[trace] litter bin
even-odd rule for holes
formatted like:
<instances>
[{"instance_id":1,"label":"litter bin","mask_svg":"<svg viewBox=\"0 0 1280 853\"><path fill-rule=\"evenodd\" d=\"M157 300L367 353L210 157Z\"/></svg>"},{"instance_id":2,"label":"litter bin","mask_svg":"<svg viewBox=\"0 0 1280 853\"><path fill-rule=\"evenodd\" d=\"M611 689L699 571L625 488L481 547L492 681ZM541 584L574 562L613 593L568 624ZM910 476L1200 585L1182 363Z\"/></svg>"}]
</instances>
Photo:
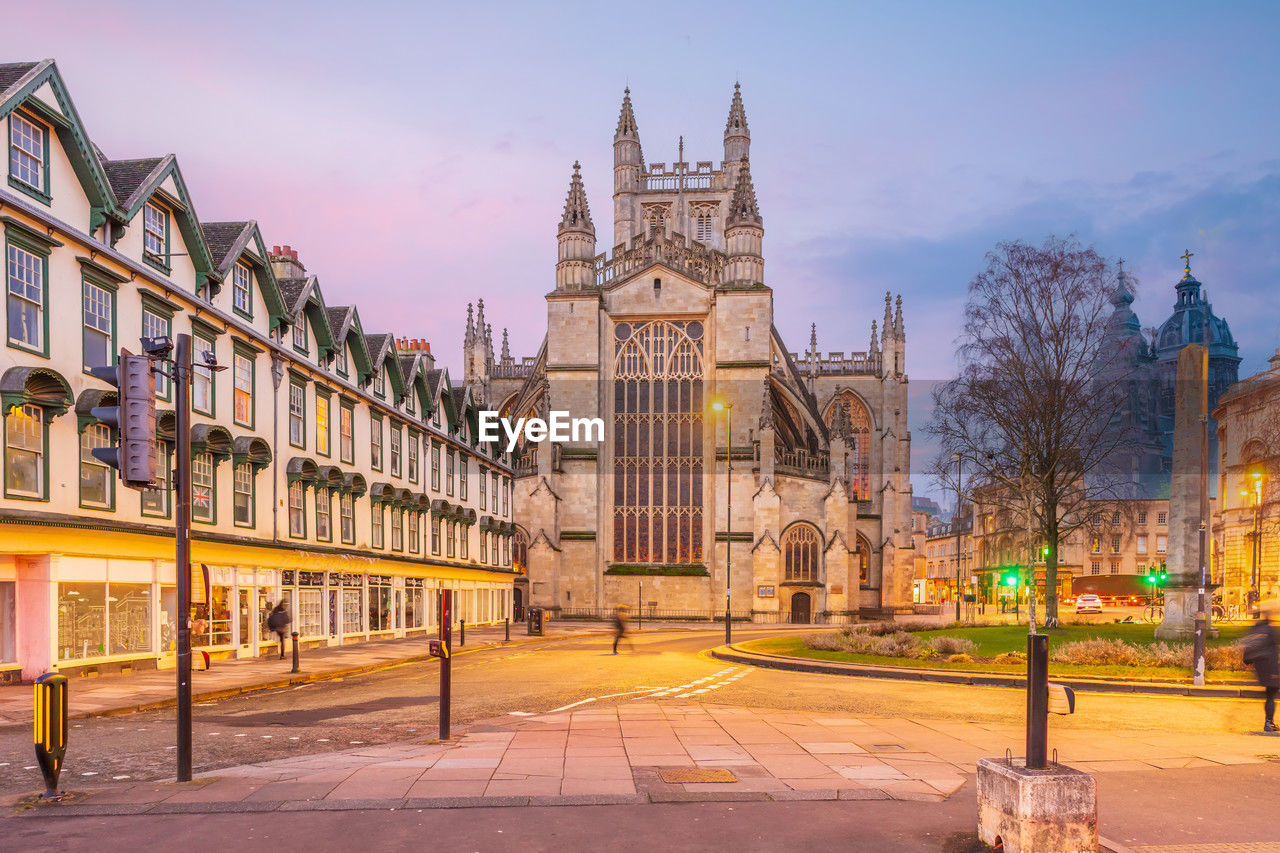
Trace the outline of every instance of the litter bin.
<instances>
[{"instance_id":1,"label":"litter bin","mask_svg":"<svg viewBox=\"0 0 1280 853\"><path fill-rule=\"evenodd\" d=\"M528 611L527 633L531 636L542 636L544 633L545 609L541 608L534 608L530 607Z\"/></svg>"}]
</instances>

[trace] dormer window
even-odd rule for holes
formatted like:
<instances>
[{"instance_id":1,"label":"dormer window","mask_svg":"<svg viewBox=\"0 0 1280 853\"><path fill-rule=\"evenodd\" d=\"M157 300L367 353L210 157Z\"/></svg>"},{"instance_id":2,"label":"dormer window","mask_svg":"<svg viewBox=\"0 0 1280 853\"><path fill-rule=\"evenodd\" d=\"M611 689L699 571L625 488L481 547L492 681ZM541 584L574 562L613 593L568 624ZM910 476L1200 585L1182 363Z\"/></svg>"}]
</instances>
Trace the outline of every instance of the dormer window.
<instances>
[{"instance_id":1,"label":"dormer window","mask_svg":"<svg viewBox=\"0 0 1280 853\"><path fill-rule=\"evenodd\" d=\"M10 115L10 181L20 189L32 191L47 199L48 189L48 135L45 127L16 112Z\"/></svg>"},{"instance_id":2,"label":"dormer window","mask_svg":"<svg viewBox=\"0 0 1280 853\"><path fill-rule=\"evenodd\" d=\"M348 375L348 355L346 345L342 345L337 348L335 363L337 372L340 376L345 377Z\"/></svg>"},{"instance_id":3,"label":"dormer window","mask_svg":"<svg viewBox=\"0 0 1280 853\"><path fill-rule=\"evenodd\" d=\"M233 267L232 276L232 287L233 307L236 312L246 317L252 317L252 274L250 268L242 263L238 263Z\"/></svg>"},{"instance_id":4,"label":"dormer window","mask_svg":"<svg viewBox=\"0 0 1280 853\"><path fill-rule=\"evenodd\" d=\"M385 365L379 367L374 380L374 393L381 397L385 397L386 383L386 374Z\"/></svg>"},{"instance_id":5,"label":"dormer window","mask_svg":"<svg viewBox=\"0 0 1280 853\"><path fill-rule=\"evenodd\" d=\"M300 314L293 325L292 331L293 347L300 352L307 353L309 346L309 334L305 314Z\"/></svg>"},{"instance_id":6,"label":"dormer window","mask_svg":"<svg viewBox=\"0 0 1280 853\"><path fill-rule=\"evenodd\" d=\"M169 236L170 216L167 210L149 201L144 207L143 228L144 226L143 241L144 259L168 267L169 261Z\"/></svg>"}]
</instances>

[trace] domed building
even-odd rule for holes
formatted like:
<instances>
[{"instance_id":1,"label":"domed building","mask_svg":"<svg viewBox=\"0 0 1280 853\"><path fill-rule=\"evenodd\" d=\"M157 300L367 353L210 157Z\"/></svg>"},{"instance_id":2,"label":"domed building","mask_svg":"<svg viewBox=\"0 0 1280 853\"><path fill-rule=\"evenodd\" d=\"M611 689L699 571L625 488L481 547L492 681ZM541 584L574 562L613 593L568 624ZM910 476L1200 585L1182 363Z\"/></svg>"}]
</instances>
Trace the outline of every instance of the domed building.
<instances>
[{"instance_id":1,"label":"domed building","mask_svg":"<svg viewBox=\"0 0 1280 853\"><path fill-rule=\"evenodd\" d=\"M1193 252L1184 254L1184 276L1176 285L1177 298L1172 315L1161 324L1152 343L1159 391L1159 424L1163 442L1166 473L1171 467L1177 359L1182 348L1191 343L1207 345L1209 351L1209 412L1213 411L1224 391L1238 380L1238 370L1241 359L1227 321L1215 315L1199 281L1191 273L1190 262ZM1216 428L1211 418L1209 427L1211 472L1216 469Z\"/></svg>"}]
</instances>

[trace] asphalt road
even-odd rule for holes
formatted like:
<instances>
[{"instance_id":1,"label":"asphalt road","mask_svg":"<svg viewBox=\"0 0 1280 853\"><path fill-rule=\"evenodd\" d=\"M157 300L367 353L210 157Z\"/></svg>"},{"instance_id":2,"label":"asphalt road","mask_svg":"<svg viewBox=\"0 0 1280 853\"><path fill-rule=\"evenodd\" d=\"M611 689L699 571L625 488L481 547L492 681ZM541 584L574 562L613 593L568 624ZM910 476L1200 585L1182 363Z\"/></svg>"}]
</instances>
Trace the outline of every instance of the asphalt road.
<instances>
[{"instance_id":1,"label":"asphalt road","mask_svg":"<svg viewBox=\"0 0 1280 853\"><path fill-rule=\"evenodd\" d=\"M737 706L848 712L857 714L1019 723L1024 713L1021 691L748 669L745 677L690 683L733 668L704 654L724 640L720 631L643 632L614 657L605 636L565 638L525 646L476 650L453 658L453 724L457 728L489 718L545 712L580 703L631 701L663 689L678 688L667 695L699 690L691 699ZM334 751L354 745L429 740L438 734L438 664L432 660L354 677L244 695L197 705L193 738L196 773L271 759ZM115 779L150 780L174 777L174 711L167 710L73 721L62 779L66 787ZM1246 731L1257 727L1261 703L1243 700L1176 700L1176 714L1169 713L1171 700L1155 697L1082 694L1075 717L1054 719L1054 726L1100 730L1133 729L1177 732ZM27 727L0 728L0 794L37 791L39 778ZM735 640L771 635L777 631L744 628L735 631Z\"/></svg>"}]
</instances>

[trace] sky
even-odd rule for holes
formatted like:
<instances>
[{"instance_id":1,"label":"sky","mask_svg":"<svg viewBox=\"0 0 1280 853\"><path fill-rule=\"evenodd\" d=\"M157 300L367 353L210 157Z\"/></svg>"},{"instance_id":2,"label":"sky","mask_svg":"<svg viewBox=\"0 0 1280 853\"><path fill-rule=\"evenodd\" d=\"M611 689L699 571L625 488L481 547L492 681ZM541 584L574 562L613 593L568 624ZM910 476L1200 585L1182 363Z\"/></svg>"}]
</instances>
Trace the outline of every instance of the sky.
<instances>
[{"instance_id":1,"label":"sky","mask_svg":"<svg viewBox=\"0 0 1280 853\"><path fill-rule=\"evenodd\" d=\"M1083 2L643 3L222 2L205 4L68 2L15 5L5 10L3 61L55 58L91 136L111 159L176 154L202 220L256 219L269 244L292 244L331 304L357 303L366 331L428 338L439 361L459 373L467 302L483 297L496 337L508 326L514 356L534 355L545 331L544 294L554 287L555 235L573 162L579 159L603 252L611 241L612 139L624 86L630 86L646 161L671 162L683 134L687 160L719 160L733 82L740 81L752 136L752 172L765 224L766 281L775 292L775 323L792 351L804 351L814 321L822 351L864 350L887 289L904 296L915 490L935 491L923 472L932 447L924 432L930 383L950 375L967 285L997 241L1074 234L1109 257L1123 257L1138 286L1135 310L1146 327L1169 316L1186 248L1217 314L1226 317L1240 346L1242 377L1262 370L1280 342L1280 10L1276 3Z\"/></svg>"}]
</instances>

